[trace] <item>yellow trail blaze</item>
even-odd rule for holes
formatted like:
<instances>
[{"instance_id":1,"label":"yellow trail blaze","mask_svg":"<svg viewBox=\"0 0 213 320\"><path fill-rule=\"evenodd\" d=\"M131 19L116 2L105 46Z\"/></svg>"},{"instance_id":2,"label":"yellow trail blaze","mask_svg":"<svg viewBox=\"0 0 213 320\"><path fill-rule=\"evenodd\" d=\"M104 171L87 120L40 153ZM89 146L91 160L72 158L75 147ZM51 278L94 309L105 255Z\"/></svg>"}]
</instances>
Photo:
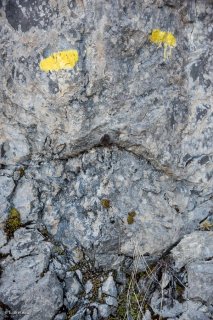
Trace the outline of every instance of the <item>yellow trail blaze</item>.
<instances>
[{"instance_id":1,"label":"yellow trail blaze","mask_svg":"<svg viewBox=\"0 0 213 320\"><path fill-rule=\"evenodd\" d=\"M165 61L169 56L170 58L171 54L172 48L176 47L176 39L174 35L170 32L163 31L159 29L154 29L149 37L149 40L153 43L158 45L159 46L163 45L164 47L164 57ZM168 51L169 48L169 53Z\"/></svg>"},{"instance_id":2,"label":"yellow trail blaze","mask_svg":"<svg viewBox=\"0 0 213 320\"><path fill-rule=\"evenodd\" d=\"M74 67L78 61L79 57L78 56L78 51L76 50L65 50L67 51L63 51L54 53L47 58L46 58L42 60L41 61L39 65L41 70L47 72L52 71L56 71L64 69L70 69L74 68Z\"/></svg>"}]
</instances>

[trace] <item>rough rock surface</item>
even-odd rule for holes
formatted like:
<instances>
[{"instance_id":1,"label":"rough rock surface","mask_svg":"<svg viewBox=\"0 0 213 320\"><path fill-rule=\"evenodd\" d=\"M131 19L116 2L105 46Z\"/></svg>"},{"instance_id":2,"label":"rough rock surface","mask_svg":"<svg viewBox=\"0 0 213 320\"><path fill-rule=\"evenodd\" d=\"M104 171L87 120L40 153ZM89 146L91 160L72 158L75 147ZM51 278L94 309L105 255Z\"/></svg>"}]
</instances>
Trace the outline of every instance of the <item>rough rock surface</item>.
<instances>
[{"instance_id":1,"label":"rough rock surface","mask_svg":"<svg viewBox=\"0 0 213 320\"><path fill-rule=\"evenodd\" d=\"M213 318L213 247L212 188L213 184L212 69L212 50L213 28L211 23L213 8L212 0L59 0L42 1L0 0L0 174L0 319L58 320L136 319L147 320L161 316L173 320L207 320ZM38 62L55 52L70 49L78 50L79 60L74 69L45 73L40 70ZM163 49L150 42L148 37L154 28L172 32L178 41L171 58L164 60ZM11 226L10 211L20 214L21 225Z\"/></svg>"}]
</instances>

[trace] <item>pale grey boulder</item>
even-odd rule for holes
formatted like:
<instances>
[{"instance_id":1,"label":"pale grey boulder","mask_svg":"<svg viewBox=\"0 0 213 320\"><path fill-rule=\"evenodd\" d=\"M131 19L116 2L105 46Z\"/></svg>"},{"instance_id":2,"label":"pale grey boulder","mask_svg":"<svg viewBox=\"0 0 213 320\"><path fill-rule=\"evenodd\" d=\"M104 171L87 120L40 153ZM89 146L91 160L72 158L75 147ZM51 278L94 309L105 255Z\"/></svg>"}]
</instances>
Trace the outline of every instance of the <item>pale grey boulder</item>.
<instances>
[{"instance_id":1,"label":"pale grey boulder","mask_svg":"<svg viewBox=\"0 0 213 320\"><path fill-rule=\"evenodd\" d=\"M67 266L64 265L63 262L57 261L59 260L55 258L52 260L52 264L51 262L49 266L50 271L51 271L55 272L58 278L62 280L64 280L65 276L66 276L66 272Z\"/></svg>"},{"instance_id":2,"label":"pale grey boulder","mask_svg":"<svg viewBox=\"0 0 213 320\"><path fill-rule=\"evenodd\" d=\"M111 311L110 307L106 304L99 304L98 307L98 311L99 317L102 317L103 319L107 319L109 316L111 312Z\"/></svg>"},{"instance_id":3,"label":"pale grey boulder","mask_svg":"<svg viewBox=\"0 0 213 320\"><path fill-rule=\"evenodd\" d=\"M187 309L179 318L179 319L184 320L194 320L192 319L201 320L207 320L211 319L211 315L208 311L208 308L202 305L202 303L197 301L189 301L191 300L185 302L185 304Z\"/></svg>"},{"instance_id":4,"label":"pale grey boulder","mask_svg":"<svg viewBox=\"0 0 213 320\"><path fill-rule=\"evenodd\" d=\"M5 198L9 196L12 192L15 186L13 179L9 178L11 177L4 176L0 176L0 187L1 193L0 191L1 198Z\"/></svg>"},{"instance_id":5,"label":"pale grey boulder","mask_svg":"<svg viewBox=\"0 0 213 320\"><path fill-rule=\"evenodd\" d=\"M79 279L74 272L67 272L66 276L64 280L65 284L65 298L64 303L67 307L68 309L72 309L76 304L78 301L78 296L82 293L83 289L82 283L79 282Z\"/></svg>"},{"instance_id":6,"label":"pale grey boulder","mask_svg":"<svg viewBox=\"0 0 213 320\"><path fill-rule=\"evenodd\" d=\"M0 142L2 150L1 155L2 153L1 162L1 163L5 163L5 162L9 165L13 165L20 161L27 159L29 156L30 148L25 134L25 130L22 129L17 123L15 126L10 124L10 123L3 121L5 122L1 122L0 131ZM12 108L10 111L13 112ZM1 109L2 111L2 107L1 105Z\"/></svg>"},{"instance_id":7,"label":"pale grey boulder","mask_svg":"<svg viewBox=\"0 0 213 320\"><path fill-rule=\"evenodd\" d=\"M48 267L50 255L50 246L41 240L43 239L39 233L31 230L20 229L16 231L14 240L11 240L11 254L16 261L10 260L6 263L1 264L3 270L1 278L0 295L0 300L11 309L11 312L21 312L23 320L32 319L40 319L44 317L43 319L50 319L62 305L63 301L63 291L60 283L54 273L48 272L46 273Z\"/></svg>"},{"instance_id":8,"label":"pale grey boulder","mask_svg":"<svg viewBox=\"0 0 213 320\"><path fill-rule=\"evenodd\" d=\"M43 271L48 267L48 261L43 253L35 256L29 256L19 259L16 261L8 263L4 269L2 274L1 281L0 296L2 301L12 307L17 307L20 303L19 298L22 302L22 295L27 294L27 290L34 286L41 276Z\"/></svg>"},{"instance_id":9,"label":"pale grey boulder","mask_svg":"<svg viewBox=\"0 0 213 320\"><path fill-rule=\"evenodd\" d=\"M175 262L175 266L179 269L184 266L194 261L201 261L206 259L210 259L212 258L213 250L213 232L211 231L196 231L186 236L185 236L177 246L173 249L172 250L172 257L174 258Z\"/></svg>"},{"instance_id":10,"label":"pale grey boulder","mask_svg":"<svg viewBox=\"0 0 213 320\"><path fill-rule=\"evenodd\" d=\"M18 185L15 191L13 198L13 203L15 207L20 213L22 223L36 221L38 217L37 216L37 211L39 210L33 210L33 206L34 204L38 206L38 203L36 203L37 198L36 195L36 191L33 184L33 181L31 180L22 179Z\"/></svg>"},{"instance_id":11,"label":"pale grey boulder","mask_svg":"<svg viewBox=\"0 0 213 320\"><path fill-rule=\"evenodd\" d=\"M180 316L178 319L183 320L210 320L211 318L209 317L204 313L198 310L189 310L189 311ZM173 320L175 319L170 319Z\"/></svg>"},{"instance_id":12,"label":"pale grey boulder","mask_svg":"<svg viewBox=\"0 0 213 320\"><path fill-rule=\"evenodd\" d=\"M57 315L54 317L54 320L65 320L66 318L66 313L61 313Z\"/></svg>"},{"instance_id":13,"label":"pale grey boulder","mask_svg":"<svg viewBox=\"0 0 213 320\"><path fill-rule=\"evenodd\" d=\"M146 310L143 316L142 320L151 320L151 312L148 310Z\"/></svg>"},{"instance_id":14,"label":"pale grey boulder","mask_svg":"<svg viewBox=\"0 0 213 320\"><path fill-rule=\"evenodd\" d=\"M76 314L70 317L69 316L69 320L84 320L86 317L86 313L85 315L86 311L85 309L80 309Z\"/></svg>"},{"instance_id":15,"label":"pale grey boulder","mask_svg":"<svg viewBox=\"0 0 213 320\"><path fill-rule=\"evenodd\" d=\"M176 318L174 317L181 315L184 311L188 310L187 309L186 305L181 304L179 301L175 300L171 301L171 299L170 298L163 295L163 292L155 291L152 297L151 301L151 305L152 309L154 312L162 317L167 318Z\"/></svg>"},{"instance_id":16,"label":"pale grey boulder","mask_svg":"<svg viewBox=\"0 0 213 320\"><path fill-rule=\"evenodd\" d=\"M195 262L190 264L187 269L188 277L188 296L190 299L203 301L207 303L207 304L211 304L213 300L213 261L204 261L202 262Z\"/></svg>"},{"instance_id":17,"label":"pale grey boulder","mask_svg":"<svg viewBox=\"0 0 213 320\"><path fill-rule=\"evenodd\" d=\"M115 298L117 297L117 291L115 283L112 275L109 275L109 276L104 282L102 285L102 292L107 295Z\"/></svg>"},{"instance_id":18,"label":"pale grey boulder","mask_svg":"<svg viewBox=\"0 0 213 320\"><path fill-rule=\"evenodd\" d=\"M109 296L105 298L105 301L107 305L117 307L118 306L118 302L117 299L116 299L113 297Z\"/></svg>"},{"instance_id":19,"label":"pale grey boulder","mask_svg":"<svg viewBox=\"0 0 213 320\"><path fill-rule=\"evenodd\" d=\"M36 230L28 230L24 228L19 228L14 234L14 239L10 240L11 252L12 257L16 260L22 257L32 255L39 254L37 253L43 252L45 253L47 258L50 256L51 246L50 244L43 242L43 238L41 234Z\"/></svg>"},{"instance_id":20,"label":"pale grey boulder","mask_svg":"<svg viewBox=\"0 0 213 320\"><path fill-rule=\"evenodd\" d=\"M93 285L91 280L88 280L85 285L85 290L86 294L90 293L93 288Z\"/></svg>"},{"instance_id":21,"label":"pale grey boulder","mask_svg":"<svg viewBox=\"0 0 213 320\"><path fill-rule=\"evenodd\" d=\"M55 275L48 271L37 283L37 284L33 286L26 292L25 303L21 308L27 314L21 319L25 320L32 319L32 318L36 320L43 319L45 320L50 319L53 317L63 304L63 291L60 283Z\"/></svg>"}]
</instances>

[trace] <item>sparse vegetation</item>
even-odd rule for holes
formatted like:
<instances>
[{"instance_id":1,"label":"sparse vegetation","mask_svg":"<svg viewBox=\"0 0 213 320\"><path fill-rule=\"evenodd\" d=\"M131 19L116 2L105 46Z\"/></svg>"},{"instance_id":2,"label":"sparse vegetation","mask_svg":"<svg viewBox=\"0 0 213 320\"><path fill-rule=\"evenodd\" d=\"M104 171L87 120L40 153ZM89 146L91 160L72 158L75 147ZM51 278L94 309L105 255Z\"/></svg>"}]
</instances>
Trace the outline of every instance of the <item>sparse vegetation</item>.
<instances>
[{"instance_id":1,"label":"sparse vegetation","mask_svg":"<svg viewBox=\"0 0 213 320\"><path fill-rule=\"evenodd\" d=\"M74 307L69 310L68 311L66 316L66 320L68 320L77 313L78 309L77 307Z\"/></svg>"},{"instance_id":2,"label":"sparse vegetation","mask_svg":"<svg viewBox=\"0 0 213 320\"><path fill-rule=\"evenodd\" d=\"M100 271L96 270L92 264L84 259L76 264L71 266L69 269L69 271L75 272L77 270L81 270L83 277L83 284L84 284L89 280L91 281L93 286L91 292L91 298L90 296L91 301L96 301L101 299L98 296L100 286L101 288L102 283L101 278L103 278L103 277L108 275L102 271ZM100 302L104 302L102 298Z\"/></svg>"},{"instance_id":3,"label":"sparse vegetation","mask_svg":"<svg viewBox=\"0 0 213 320\"><path fill-rule=\"evenodd\" d=\"M101 205L105 208L107 209L110 208L110 200L109 199L105 199L105 198L101 200Z\"/></svg>"},{"instance_id":4,"label":"sparse vegetation","mask_svg":"<svg viewBox=\"0 0 213 320\"><path fill-rule=\"evenodd\" d=\"M25 174L25 169L22 167L21 166L18 170L19 172L20 178L24 176Z\"/></svg>"},{"instance_id":5,"label":"sparse vegetation","mask_svg":"<svg viewBox=\"0 0 213 320\"><path fill-rule=\"evenodd\" d=\"M102 283L100 278L100 274L96 275L98 276L94 275L91 279L91 281L93 285L92 292L92 299L97 299L98 297L99 288L100 288Z\"/></svg>"},{"instance_id":6,"label":"sparse vegetation","mask_svg":"<svg viewBox=\"0 0 213 320\"><path fill-rule=\"evenodd\" d=\"M185 288L184 284L178 278L171 266L171 261L168 259L165 260L163 259L150 266L147 263L144 257L140 252L138 245L135 242L134 259L134 263L132 271L127 284L125 288L119 297L117 310L115 314L110 316L109 320L125 320L130 319L135 320L139 320L143 318L148 309L151 314L151 320L162 320L164 319L160 314L163 304L165 297L168 293L167 289L167 285L170 287L169 292L175 294L170 300L176 299L181 302L183 301L183 296ZM161 295L161 300L159 314L154 313L151 307L150 302L151 296L156 289ZM142 259L146 267L145 272L139 272L138 269L140 259ZM169 274L171 281L169 279L168 284L163 281L163 275L165 272ZM143 281L140 283L141 279Z\"/></svg>"},{"instance_id":7,"label":"sparse vegetation","mask_svg":"<svg viewBox=\"0 0 213 320\"><path fill-rule=\"evenodd\" d=\"M54 246L53 248L53 252L56 254L60 255L64 255L65 253L65 251L63 247L59 246Z\"/></svg>"},{"instance_id":8,"label":"sparse vegetation","mask_svg":"<svg viewBox=\"0 0 213 320\"><path fill-rule=\"evenodd\" d=\"M129 224L133 224L134 223L134 219L136 215L136 212L134 211L132 211L128 213L127 219L127 223Z\"/></svg>"},{"instance_id":9,"label":"sparse vegetation","mask_svg":"<svg viewBox=\"0 0 213 320\"><path fill-rule=\"evenodd\" d=\"M21 226L21 219L19 211L15 208L11 208L9 212L7 220L5 226L4 230L8 237L9 238L11 238L16 230L20 228Z\"/></svg>"}]
</instances>

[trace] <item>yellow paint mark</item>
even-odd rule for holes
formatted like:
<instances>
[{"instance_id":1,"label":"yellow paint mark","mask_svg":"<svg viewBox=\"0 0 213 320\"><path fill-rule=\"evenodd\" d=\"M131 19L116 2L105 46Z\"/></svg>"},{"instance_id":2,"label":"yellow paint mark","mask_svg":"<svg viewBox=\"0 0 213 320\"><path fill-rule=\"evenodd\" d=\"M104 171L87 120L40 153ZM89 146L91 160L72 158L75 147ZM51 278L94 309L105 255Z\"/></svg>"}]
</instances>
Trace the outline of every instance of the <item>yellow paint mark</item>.
<instances>
[{"instance_id":1,"label":"yellow paint mark","mask_svg":"<svg viewBox=\"0 0 213 320\"><path fill-rule=\"evenodd\" d=\"M76 50L65 50L67 51L63 51L54 53L47 58L46 58L42 60L41 61L39 65L41 70L47 72L52 71L56 71L64 69L73 69L76 64L79 58L78 55L78 51Z\"/></svg>"},{"instance_id":2,"label":"yellow paint mark","mask_svg":"<svg viewBox=\"0 0 213 320\"><path fill-rule=\"evenodd\" d=\"M149 37L149 40L153 43L158 45L159 46L164 46L164 57L165 61L168 57L171 57L172 49L172 48L176 47L176 39L174 35L170 32L163 31L159 29L154 29ZM168 51L169 48L169 53Z\"/></svg>"}]
</instances>

